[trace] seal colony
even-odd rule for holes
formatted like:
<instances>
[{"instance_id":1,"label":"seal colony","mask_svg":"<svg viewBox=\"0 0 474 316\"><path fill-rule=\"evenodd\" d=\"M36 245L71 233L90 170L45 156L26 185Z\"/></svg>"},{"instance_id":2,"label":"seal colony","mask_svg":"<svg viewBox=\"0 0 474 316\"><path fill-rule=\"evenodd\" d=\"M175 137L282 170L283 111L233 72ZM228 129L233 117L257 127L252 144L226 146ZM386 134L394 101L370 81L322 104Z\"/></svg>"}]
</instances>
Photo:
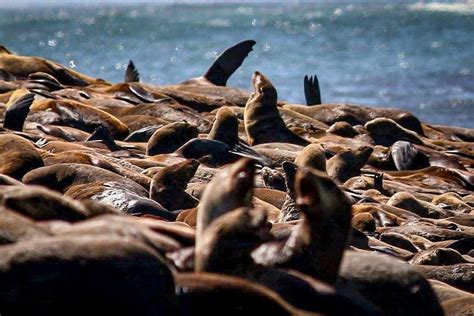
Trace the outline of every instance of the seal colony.
<instances>
[{"instance_id":1,"label":"seal colony","mask_svg":"<svg viewBox=\"0 0 474 316\"><path fill-rule=\"evenodd\" d=\"M228 79L249 55L255 42L248 39L225 50L203 75L172 86L154 86L140 82L140 74L131 60L121 84L90 77L43 58L16 55L2 45L0 52L0 105L2 124L0 139L0 313L4 315L78 315L106 313L112 315L257 315L472 315L474 311L474 129L430 125L405 111L348 104L322 103L317 76L303 77L307 105L289 104L278 99L277 90L269 78L256 70L252 79L253 93L225 86Z\"/></svg>"}]
</instances>

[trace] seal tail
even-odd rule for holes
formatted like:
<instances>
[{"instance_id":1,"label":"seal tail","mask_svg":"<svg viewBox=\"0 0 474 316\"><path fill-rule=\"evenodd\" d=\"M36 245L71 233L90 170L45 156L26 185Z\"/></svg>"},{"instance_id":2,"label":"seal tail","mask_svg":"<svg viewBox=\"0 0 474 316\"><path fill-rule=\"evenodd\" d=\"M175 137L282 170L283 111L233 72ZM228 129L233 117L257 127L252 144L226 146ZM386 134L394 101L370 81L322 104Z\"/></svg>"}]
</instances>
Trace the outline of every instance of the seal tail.
<instances>
[{"instance_id":1,"label":"seal tail","mask_svg":"<svg viewBox=\"0 0 474 316\"><path fill-rule=\"evenodd\" d=\"M215 85L220 86L226 86L227 81L232 74L239 68L252 49L256 42L253 40L246 40L235 45L227 49L219 55L215 61L210 67L204 75L206 79Z\"/></svg>"},{"instance_id":2,"label":"seal tail","mask_svg":"<svg viewBox=\"0 0 474 316\"><path fill-rule=\"evenodd\" d=\"M318 105L322 103L321 101L321 97L319 83L318 79L316 75L308 77L307 74L304 78L304 90L306 102L307 105Z\"/></svg>"},{"instance_id":3,"label":"seal tail","mask_svg":"<svg viewBox=\"0 0 474 316\"><path fill-rule=\"evenodd\" d=\"M35 94L31 93L27 93L16 100L11 105L10 104L6 110L4 118L4 128L16 131L22 131L24 123L28 114L30 110L30 107L34 100Z\"/></svg>"},{"instance_id":4,"label":"seal tail","mask_svg":"<svg viewBox=\"0 0 474 316\"><path fill-rule=\"evenodd\" d=\"M104 126L100 126L86 139L86 143L88 141L92 141L97 140L101 141L112 151L116 151L121 149L121 147L116 144L108 129Z\"/></svg>"},{"instance_id":5,"label":"seal tail","mask_svg":"<svg viewBox=\"0 0 474 316\"><path fill-rule=\"evenodd\" d=\"M140 81L140 77L139 73L134 64L132 60L129 60L129 62L125 73L124 82L128 83L131 82L138 82Z\"/></svg>"}]
</instances>

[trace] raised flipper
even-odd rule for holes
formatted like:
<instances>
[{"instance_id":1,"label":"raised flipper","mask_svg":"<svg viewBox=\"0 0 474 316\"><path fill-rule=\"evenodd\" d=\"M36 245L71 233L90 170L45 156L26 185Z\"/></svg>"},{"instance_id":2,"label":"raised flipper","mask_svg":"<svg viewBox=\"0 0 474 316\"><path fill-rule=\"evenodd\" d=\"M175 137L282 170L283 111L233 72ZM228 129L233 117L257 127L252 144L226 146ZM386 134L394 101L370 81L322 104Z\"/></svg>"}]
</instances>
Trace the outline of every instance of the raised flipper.
<instances>
[{"instance_id":1,"label":"raised flipper","mask_svg":"<svg viewBox=\"0 0 474 316\"><path fill-rule=\"evenodd\" d=\"M92 141L97 140L102 142L112 151L116 151L121 149L121 147L116 144L108 129L107 128L103 126L99 126L86 140L87 141Z\"/></svg>"},{"instance_id":2,"label":"raised flipper","mask_svg":"<svg viewBox=\"0 0 474 316\"><path fill-rule=\"evenodd\" d=\"M22 131L24 123L28 114L30 110L30 106L34 100L35 95L32 93L28 93L20 97L7 107L4 118L4 128L16 131Z\"/></svg>"},{"instance_id":3,"label":"raised flipper","mask_svg":"<svg viewBox=\"0 0 474 316\"><path fill-rule=\"evenodd\" d=\"M227 81L232 74L240 67L244 60L252 50L252 47L257 43L253 40L246 40L235 45L227 49L219 55L215 61L207 71L203 77L215 85L220 86L226 86Z\"/></svg>"},{"instance_id":4,"label":"raised flipper","mask_svg":"<svg viewBox=\"0 0 474 316\"><path fill-rule=\"evenodd\" d=\"M314 77L308 77L307 74L304 78L304 91L307 105L318 105L322 103L321 100L320 90L318 78L315 74Z\"/></svg>"},{"instance_id":5,"label":"raised flipper","mask_svg":"<svg viewBox=\"0 0 474 316\"><path fill-rule=\"evenodd\" d=\"M140 81L140 77L139 73L136 68L132 60L129 60L129 61L125 74L124 82L128 83L129 82L138 82Z\"/></svg>"},{"instance_id":6,"label":"raised flipper","mask_svg":"<svg viewBox=\"0 0 474 316\"><path fill-rule=\"evenodd\" d=\"M250 158L256 161L256 165L260 167L269 166L273 165L272 164L272 160L269 158L261 154L256 151L251 147L242 141L239 141L239 142L232 145L229 150L230 153L243 157Z\"/></svg>"},{"instance_id":7,"label":"raised flipper","mask_svg":"<svg viewBox=\"0 0 474 316\"><path fill-rule=\"evenodd\" d=\"M141 87L140 87L137 85L129 85L129 89L132 93L135 96L140 100L145 103L153 103L157 101L153 95L149 92Z\"/></svg>"}]
</instances>

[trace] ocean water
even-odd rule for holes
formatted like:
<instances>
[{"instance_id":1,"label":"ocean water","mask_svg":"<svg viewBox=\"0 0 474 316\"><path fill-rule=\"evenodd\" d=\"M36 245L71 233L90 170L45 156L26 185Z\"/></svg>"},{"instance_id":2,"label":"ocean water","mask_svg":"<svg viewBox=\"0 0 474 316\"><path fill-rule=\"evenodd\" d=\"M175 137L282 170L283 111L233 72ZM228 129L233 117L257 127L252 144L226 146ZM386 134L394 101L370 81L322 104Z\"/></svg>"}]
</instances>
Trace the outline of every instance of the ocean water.
<instances>
[{"instance_id":1,"label":"ocean water","mask_svg":"<svg viewBox=\"0 0 474 316\"><path fill-rule=\"evenodd\" d=\"M258 70L267 75L277 88L280 99L297 103L304 103L303 76L317 74L320 82L323 102L347 102L375 106L396 107L409 110L425 122L474 128L474 5L458 3L435 4L375 2L347 4L329 2L278 4L144 4L79 6L75 5L39 7L32 5L20 9L2 7L0 2L0 43L20 54L46 57L95 77L100 77L112 82L121 82L128 59L134 61L141 74L142 81L158 85L175 83L201 75L224 48L245 39L255 39L257 44L242 66L231 78L229 85L249 90L253 71Z\"/></svg>"}]
</instances>

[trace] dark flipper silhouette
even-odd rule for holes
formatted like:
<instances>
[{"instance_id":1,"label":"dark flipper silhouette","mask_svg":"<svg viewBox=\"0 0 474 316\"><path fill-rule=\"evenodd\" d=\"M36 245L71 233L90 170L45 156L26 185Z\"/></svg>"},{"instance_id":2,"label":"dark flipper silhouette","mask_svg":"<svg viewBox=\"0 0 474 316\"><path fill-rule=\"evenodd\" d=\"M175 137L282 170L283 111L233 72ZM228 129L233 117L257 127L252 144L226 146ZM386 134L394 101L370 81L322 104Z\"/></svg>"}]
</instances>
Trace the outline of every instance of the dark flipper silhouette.
<instances>
[{"instance_id":1,"label":"dark flipper silhouette","mask_svg":"<svg viewBox=\"0 0 474 316\"><path fill-rule=\"evenodd\" d=\"M140 81L140 77L139 73L134 64L132 60L129 60L129 62L125 73L124 82L128 83L129 82L138 82Z\"/></svg>"},{"instance_id":2,"label":"dark flipper silhouette","mask_svg":"<svg viewBox=\"0 0 474 316\"><path fill-rule=\"evenodd\" d=\"M211 66L207 71L204 76L206 79L215 85L220 86L226 86L227 81L232 74L240 67L244 60L252 50L252 47L257 43L253 40L246 40L235 45L229 48L222 52Z\"/></svg>"},{"instance_id":3,"label":"dark flipper silhouette","mask_svg":"<svg viewBox=\"0 0 474 316\"><path fill-rule=\"evenodd\" d=\"M321 97L319 83L318 79L316 75L313 76L315 77L308 77L307 74L304 78L304 91L307 105L318 105L322 103L321 101Z\"/></svg>"},{"instance_id":4,"label":"dark flipper silhouette","mask_svg":"<svg viewBox=\"0 0 474 316\"><path fill-rule=\"evenodd\" d=\"M97 140L102 142L112 151L116 151L121 149L121 147L116 144L108 129L107 128L103 126L99 126L86 140L87 141L92 141Z\"/></svg>"},{"instance_id":5,"label":"dark flipper silhouette","mask_svg":"<svg viewBox=\"0 0 474 316\"><path fill-rule=\"evenodd\" d=\"M130 83L129 88L130 92L141 101L145 103L153 103L157 101L157 99L149 92L138 85L131 85Z\"/></svg>"},{"instance_id":6,"label":"dark flipper silhouette","mask_svg":"<svg viewBox=\"0 0 474 316\"><path fill-rule=\"evenodd\" d=\"M13 104L9 105L5 112L4 121L4 128L10 129L16 131L22 131L23 129L24 122L30 110L30 106L34 100L35 94L29 93L22 96L16 100Z\"/></svg>"},{"instance_id":7,"label":"dark flipper silhouette","mask_svg":"<svg viewBox=\"0 0 474 316\"><path fill-rule=\"evenodd\" d=\"M54 77L61 83L65 85L75 86L79 86L83 87L88 85L88 83L82 79L68 72L65 68L59 68L55 70L55 72Z\"/></svg>"}]
</instances>

